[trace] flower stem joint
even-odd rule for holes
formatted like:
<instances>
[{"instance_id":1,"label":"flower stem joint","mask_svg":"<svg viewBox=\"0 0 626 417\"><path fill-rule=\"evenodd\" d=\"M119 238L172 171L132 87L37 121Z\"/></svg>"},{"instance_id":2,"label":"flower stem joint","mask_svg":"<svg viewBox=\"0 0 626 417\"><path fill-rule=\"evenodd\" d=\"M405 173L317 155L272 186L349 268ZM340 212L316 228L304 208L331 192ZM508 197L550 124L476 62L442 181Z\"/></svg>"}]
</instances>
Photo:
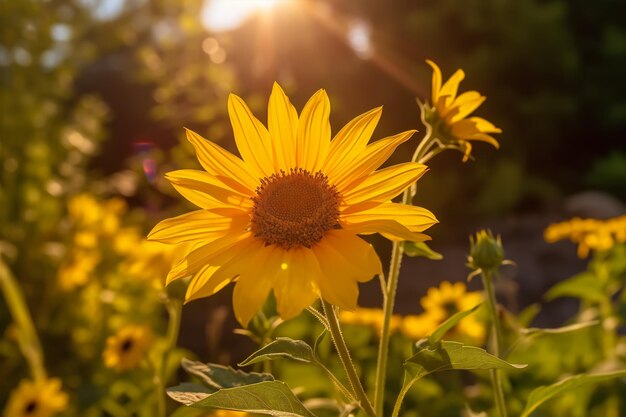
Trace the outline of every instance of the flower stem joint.
<instances>
[{"instance_id":1,"label":"flower stem joint","mask_svg":"<svg viewBox=\"0 0 626 417\"><path fill-rule=\"evenodd\" d=\"M500 236L495 237L490 230L482 230L476 233L475 237L470 236L470 254L468 258L468 266L475 270L481 270L488 273L498 271L504 260L504 252Z\"/></svg>"}]
</instances>

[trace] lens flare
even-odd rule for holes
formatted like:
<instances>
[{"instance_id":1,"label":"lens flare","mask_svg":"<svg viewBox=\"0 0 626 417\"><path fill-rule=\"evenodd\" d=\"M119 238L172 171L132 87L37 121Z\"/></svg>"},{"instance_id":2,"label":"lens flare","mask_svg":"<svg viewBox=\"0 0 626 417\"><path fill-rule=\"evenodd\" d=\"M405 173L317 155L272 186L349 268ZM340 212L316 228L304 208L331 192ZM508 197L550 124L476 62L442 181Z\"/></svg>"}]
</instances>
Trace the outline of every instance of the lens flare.
<instances>
[{"instance_id":1,"label":"lens flare","mask_svg":"<svg viewBox=\"0 0 626 417\"><path fill-rule=\"evenodd\" d=\"M206 0L201 16L202 23L207 29L215 31L225 31L234 29L241 25L247 18L256 13L267 12L275 6L289 2L294 0Z\"/></svg>"}]
</instances>

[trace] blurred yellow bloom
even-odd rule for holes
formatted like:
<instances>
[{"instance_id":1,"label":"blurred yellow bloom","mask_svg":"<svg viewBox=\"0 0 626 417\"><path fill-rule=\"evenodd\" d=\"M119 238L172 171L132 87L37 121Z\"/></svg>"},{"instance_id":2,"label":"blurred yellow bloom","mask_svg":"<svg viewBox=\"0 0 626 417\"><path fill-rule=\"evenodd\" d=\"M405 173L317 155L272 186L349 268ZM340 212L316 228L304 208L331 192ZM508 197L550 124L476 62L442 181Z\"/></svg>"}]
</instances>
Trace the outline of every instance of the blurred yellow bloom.
<instances>
[{"instance_id":1,"label":"blurred yellow bloom","mask_svg":"<svg viewBox=\"0 0 626 417\"><path fill-rule=\"evenodd\" d=\"M120 221L120 217L126 212L127 208L126 203L121 199L117 198L113 198L103 201L99 201L94 195L83 193L72 198L68 203L68 210L70 217L79 229L86 229L94 233L99 233L109 236L114 234L119 229Z\"/></svg>"},{"instance_id":2,"label":"blurred yellow bloom","mask_svg":"<svg viewBox=\"0 0 626 417\"><path fill-rule=\"evenodd\" d=\"M143 236L139 230L139 229L132 227L127 227L119 230L114 236L113 243L113 247L116 252L121 255L127 255L132 254L137 252L137 249L143 240Z\"/></svg>"},{"instance_id":3,"label":"blurred yellow bloom","mask_svg":"<svg viewBox=\"0 0 626 417\"><path fill-rule=\"evenodd\" d=\"M52 378L34 382L27 380L22 380L16 389L11 392L8 402L3 415L5 417L50 417L66 409L68 404L68 395L61 390L61 380L57 378Z\"/></svg>"},{"instance_id":4,"label":"blurred yellow bloom","mask_svg":"<svg viewBox=\"0 0 626 417\"><path fill-rule=\"evenodd\" d=\"M401 332L411 339L418 340L430 335L441 323L438 317L424 313L426 314L414 315L409 315L404 317L401 324Z\"/></svg>"},{"instance_id":5,"label":"blurred yellow bloom","mask_svg":"<svg viewBox=\"0 0 626 417\"><path fill-rule=\"evenodd\" d=\"M156 288L161 288L165 285L166 278L172 267L176 263L181 260L188 250L187 245L183 244L179 245L167 245L159 242L149 241L144 239L136 242L132 248L127 254L127 259L122 265L122 270L133 277L147 281L152 282Z\"/></svg>"},{"instance_id":6,"label":"blurred yellow bloom","mask_svg":"<svg viewBox=\"0 0 626 417\"><path fill-rule=\"evenodd\" d=\"M425 61L433 68L431 105L425 105L425 120L432 126L434 137L443 143L457 145L464 153L463 161L469 158L472 148L471 141L481 141L489 143L498 148L499 144L490 134L503 132L490 122L480 117L467 117L473 112L485 101L486 97L475 91L467 91L457 96L459 86L466 74L459 68L442 86L442 74L440 69L433 61Z\"/></svg>"},{"instance_id":7,"label":"blurred yellow bloom","mask_svg":"<svg viewBox=\"0 0 626 417\"><path fill-rule=\"evenodd\" d=\"M103 353L104 362L106 367L114 369L118 371L123 371L136 368L145 357L152 343L153 339L152 331L146 326L127 325L123 327L114 335L108 337L106 341L106 347Z\"/></svg>"},{"instance_id":8,"label":"blurred yellow bloom","mask_svg":"<svg viewBox=\"0 0 626 417\"><path fill-rule=\"evenodd\" d=\"M345 324L366 326L376 329L377 333L380 334L382 327L384 316L382 309L372 308L359 308L354 311L340 311L339 316L340 321ZM390 327L392 331L400 328L402 324L402 317L394 314L391 318Z\"/></svg>"},{"instance_id":9,"label":"blurred yellow bloom","mask_svg":"<svg viewBox=\"0 0 626 417\"><path fill-rule=\"evenodd\" d=\"M586 258L589 254L590 250L599 251L605 251L609 250L617 243L626 243L626 215L618 217L606 220L589 219L573 218L567 221L562 222L549 225L544 232L544 239L549 243L553 243L560 240L569 239L573 242L578 244L577 254L581 258Z\"/></svg>"},{"instance_id":10,"label":"blurred yellow bloom","mask_svg":"<svg viewBox=\"0 0 626 417\"><path fill-rule=\"evenodd\" d=\"M98 252L83 250L77 250L72 255L70 259L60 267L57 273L57 279L62 290L66 291L70 291L77 287L84 285L87 283L94 272L100 261L100 256Z\"/></svg>"},{"instance_id":11,"label":"blurred yellow bloom","mask_svg":"<svg viewBox=\"0 0 626 417\"><path fill-rule=\"evenodd\" d=\"M358 283L368 281L382 270L380 261L373 247L357 235L379 233L390 239L422 241L429 238L421 232L437 222L431 211L418 207L393 203L392 199L416 181L427 169L419 163L406 163L377 170L400 144L408 140L414 132L407 131L367 145L383 109L376 108L352 120L331 140L329 98L324 90L316 91L299 115L278 84L274 84L268 107L268 129L255 117L242 99L231 94L227 105L241 159L190 131L186 133L204 170L182 170L168 173L167 178L182 195L202 209L160 222L149 235L149 239L169 244L192 243L194 249L170 271L167 282L193 274L186 300L213 295L231 281L235 281L233 303L236 319L245 326L260 308L272 289L276 298L278 311L285 320L295 316L320 296L345 310L353 310L357 307Z\"/></svg>"},{"instance_id":12,"label":"blurred yellow bloom","mask_svg":"<svg viewBox=\"0 0 626 417\"><path fill-rule=\"evenodd\" d=\"M445 281L438 287L432 287L428 290L427 295L420 300L421 305L425 311L423 315L428 317L420 317L426 323L430 321L437 323L431 331L453 315L461 311L469 310L482 302L483 298L481 292L467 292L465 283L460 282L452 283ZM459 322L454 329L457 333L468 336L477 340L482 340L485 335L485 328L472 314Z\"/></svg>"}]
</instances>

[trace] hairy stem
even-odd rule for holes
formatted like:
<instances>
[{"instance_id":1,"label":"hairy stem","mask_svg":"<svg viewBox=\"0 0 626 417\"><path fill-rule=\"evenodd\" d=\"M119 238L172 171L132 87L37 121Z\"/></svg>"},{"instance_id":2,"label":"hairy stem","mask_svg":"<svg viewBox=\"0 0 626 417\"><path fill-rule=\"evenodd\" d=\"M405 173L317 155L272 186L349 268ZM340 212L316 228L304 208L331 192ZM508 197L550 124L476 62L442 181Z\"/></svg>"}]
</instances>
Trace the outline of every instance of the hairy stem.
<instances>
[{"instance_id":1,"label":"hairy stem","mask_svg":"<svg viewBox=\"0 0 626 417\"><path fill-rule=\"evenodd\" d=\"M332 339L351 386L354 396L359 402L361 407L365 413L371 417L377 416L371 403L362 385L355 368L341 331L338 319L333 306L326 301L322 299L323 308L329 324L329 328Z\"/></svg>"},{"instance_id":2,"label":"hairy stem","mask_svg":"<svg viewBox=\"0 0 626 417\"><path fill-rule=\"evenodd\" d=\"M392 248L391 259L388 278L386 282L386 287L383 285L383 320L378 351L374 403L377 415L383 415L384 393L390 335L390 326L395 304L395 299L398 285L400 268L403 255L403 242L394 241ZM432 144L431 136L432 130L426 125L428 128L425 136L418 146L412 158L412 162L418 162L424 164L439 152L429 152ZM402 199L402 204L411 204L415 193L415 187L411 186L404 191Z\"/></svg>"},{"instance_id":3,"label":"hairy stem","mask_svg":"<svg viewBox=\"0 0 626 417\"><path fill-rule=\"evenodd\" d=\"M499 358L502 345L502 332L499 317L497 310L497 303L494 290L491 273L482 271L482 281L487 297L487 304L492 324L492 336L493 340L492 347L492 353ZM506 405L504 397L502 375L500 369L491 369L490 373L497 413L498 417L507 417Z\"/></svg>"}]
</instances>

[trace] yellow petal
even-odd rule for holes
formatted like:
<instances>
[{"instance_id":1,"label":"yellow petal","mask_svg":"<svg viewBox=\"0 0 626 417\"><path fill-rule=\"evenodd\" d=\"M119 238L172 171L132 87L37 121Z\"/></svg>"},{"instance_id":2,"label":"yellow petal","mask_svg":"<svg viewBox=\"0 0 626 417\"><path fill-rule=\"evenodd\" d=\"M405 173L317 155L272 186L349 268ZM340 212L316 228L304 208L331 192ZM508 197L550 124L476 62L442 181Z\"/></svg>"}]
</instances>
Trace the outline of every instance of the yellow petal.
<instances>
[{"instance_id":1,"label":"yellow petal","mask_svg":"<svg viewBox=\"0 0 626 417\"><path fill-rule=\"evenodd\" d=\"M458 105L455 100L454 107L443 117L447 117L451 122L455 122L464 118L476 110L485 101L486 97L480 96L474 99L465 101L463 104Z\"/></svg>"},{"instance_id":2,"label":"yellow petal","mask_svg":"<svg viewBox=\"0 0 626 417\"><path fill-rule=\"evenodd\" d=\"M405 227L411 232L422 232L438 222L433 213L424 208L415 206L393 203L382 203L373 207L360 211L341 215L339 220L349 223L362 223L379 220L388 220L395 221Z\"/></svg>"},{"instance_id":3,"label":"yellow petal","mask_svg":"<svg viewBox=\"0 0 626 417\"><path fill-rule=\"evenodd\" d=\"M178 190L182 190L180 194L185 193L184 188L204 193L216 200L231 207L248 208L253 207L253 202L249 196L229 187L214 176L205 172L197 170L185 169L169 172L165 175L166 179ZM210 199L206 198L203 200L194 199L197 203L210 204ZM186 194L191 197L195 197L195 195Z\"/></svg>"},{"instance_id":4,"label":"yellow petal","mask_svg":"<svg viewBox=\"0 0 626 417\"><path fill-rule=\"evenodd\" d=\"M321 89L314 94L305 105L303 109L298 122L297 137L296 160L297 166L313 172L317 171L322 164L326 159L330 143L331 131L329 120L330 112L330 103L325 90Z\"/></svg>"},{"instance_id":5,"label":"yellow petal","mask_svg":"<svg viewBox=\"0 0 626 417\"><path fill-rule=\"evenodd\" d=\"M274 170L278 172L281 168L285 170L296 167L296 138L298 122L298 114L288 98L278 83L274 83L268 106L268 125L273 154Z\"/></svg>"},{"instance_id":6,"label":"yellow petal","mask_svg":"<svg viewBox=\"0 0 626 417\"><path fill-rule=\"evenodd\" d=\"M323 167L323 171L328 175L331 176L355 155L360 154L366 147L378 123L382 113L382 107L378 107L367 112L353 119L340 130L331 141L327 160Z\"/></svg>"},{"instance_id":7,"label":"yellow petal","mask_svg":"<svg viewBox=\"0 0 626 417\"><path fill-rule=\"evenodd\" d=\"M343 202L347 205L352 205L367 201L375 201L382 202L391 200L420 178L428 169L425 165L411 162L393 166L377 171L370 175L363 181L351 189L349 184L343 192Z\"/></svg>"},{"instance_id":8,"label":"yellow petal","mask_svg":"<svg viewBox=\"0 0 626 417\"><path fill-rule=\"evenodd\" d=\"M269 248L261 246L255 249L249 258L241 261L239 264L241 270L233 292L233 307L236 318L243 327L246 327L251 319L262 307L266 299L273 284L274 279L277 269L281 267L275 263L275 259L271 256Z\"/></svg>"},{"instance_id":9,"label":"yellow petal","mask_svg":"<svg viewBox=\"0 0 626 417\"><path fill-rule=\"evenodd\" d=\"M364 181L371 173L377 169L388 159L398 146L408 140L415 132L415 130L410 130L396 135L381 139L367 146L366 149L353 159L345 163L341 170L332 176L328 175L330 183L336 186L339 192L342 193L348 185L355 186L360 182Z\"/></svg>"},{"instance_id":10,"label":"yellow petal","mask_svg":"<svg viewBox=\"0 0 626 417\"><path fill-rule=\"evenodd\" d=\"M430 60L426 60L427 64L431 66L433 70L432 83L432 94L431 92L432 104L434 105L438 102L439 98L439 93L441 88L442 78L441 70L434 62Z\"/></svg>"},{"instance_id":11,"label":"yellow petal","mask_svg":"<svg viewBox=\"0 0 626 417\"><path fill-rule=\"evenodd\" d=\"M455 99L458 89L460 82L464 79L465 75L463 70L459 69L442 85L440 92L440 96L448 96L448 100L447 103L451 103Z\"/></svg>"},{"instance_id":12,"label":"yellow petal","mask_svg":"<svg viewBox=\"0 0 626 417\"><path fill-rule=\"evenodd\" d=\"M379 233L389 239L399 241L403 241L405 240L418 242L423 241L430 240L430 237L422 233L412 232L406 227L394 220L372 220L361 222L351 222L347 220L340 219L340 223L345 230L358 234L368 234Z\"/></svg>"},{"instance_id":13,"label":"yellow petal","mask_svg":"<svg viewBox=\"0 0 626 417\"><path fill-rule=\"evenodd\" d=\"M171 268L166 279L166 285L177 279L185 277L196 273L207 264L219 265L223 265L236 254L247 249L254 244L256 239L249 232L238 236L228 235L206 243L201 241L191 248L190 252Z\"/></svg>"},{"instance_id":14,"label":"yellow petal","mask_svg":"<svg viewBox=\"0 0 626 417\"><path fill-rule=\"evenodd\" d=\"M373 246L353 233L343 230L335 229L328 232L323 238L324 246L322 249L327 256L335 263L345 270L352 270L354 278L360 282L367 282L376 275L382 273L382 268L380 260Z\"/></svg>"},{"instance_id":15,"label":"yellow petal","mask_svg":"<svg viewBox=\"0 0 626 417\"><path fill-rule=\"evenodd\" d=\"M234 94L230 94L228 102L228 111L236 144L239 151L248 168L255 177L262 178L268 176L274 173L273 164L270 152L271 145L268 131L262 123L256 118L243 100Z\"/></svg>"},{"instance_id":16,"label":"yellow petal","mask_svg":"<svg viewBox=\"0 0 626 417\"><path fill-rule=\"evenodd\" d=\"M490 122L485 119L478 117L472 117L467 120L470 120L476 124L476 126L481 132L486 133L502 133L502 130L494 125Z\"/></svg>"},{"instance_id":17,"label":"yellow petal","mask_svg":"<svg viewBox=\"0 0 626 417\"><path fill-rule=\"evenodd\" d=\"M234 217L227 217L205 210L197 210L174 217L166 219L158 223L148 235L148 239L151 240L169 244L177 244L197 240L202 240L209 241L228 234L243 234L250 221L250 217L246 214Z\"/></svg>"},{"instance_id":18,"label":"yellow petal","mask_svg":"<svg viewBox=\"0 0 626 417\"><path fill-rule=\"evenodd\" d=\"M191 280L188 285L185 297L185 303L196 299L208 297L215 294L231 282L231 278L221 279L215 279L214 274L221 266L215 266L205 265Z\"/></svg>"},{"instance_id":19,"label":"yellow petal","mask_svg":"<svg viewBox=\"0 0 626 417\"><path fill-rule=\"evenodd\" d=\"M477 127L476 128L476 123L468 119L464 119L456 122L451 125L450 129L453 136L457 138L464 139L468 138L477 133L480 133Z\"/></svg>"},{"instance_id":20,"label":"yellow petal","mask_svg":"<svg viewBox=\"0 0 626 417\"><path fill-rule=\"evenodd\" d=\"M260 178L251 175L248 168L242 160L211 141L205 139L193 131L186 129L187 138L194 147L198 160L204 169L209 173L215 175L218 179L231 188L245 194L253 195L256 188L260 182Z\"/></svg>"},{"instance_id":21,"label":"yellow petal","mask_svg":"<svg viewBox=\"0 0 626 417\"><path fill-rule=\"evenodd\" d=\"M355 272L352 268L342 269L347 264L336 265L331 258L327 257L328 251L323 240L312 249L319 266L320 273L317 280L321 295L326 301L343 309L351 311L356 310L359 291Z\"/></svg>"},{"instance_id":22,"label":"yellow petal","mask_svg":"<svg viewBox=\"0 0 626 417\"><path fill-rule=\"evenodd\" d=\"M313 252L309 249L305 248L292 249L287 251L279 248L273 248L274 255L279 261L279 266L275 279L273 288L277 303L277 309L281 317L286 320L295 317L300 314L303 309L311 305L315 301L318 296L318 291L315 283L318 277L315 275L316 267L319 271Z\"/></svg>"},{"instance_id":23,"label":"yellow petal","mask_svg":"<svg viewBox=\"0 0 626 417\"><path fill-rule=\"evenodd\" d=\"M499 144L496 139L489 135L480 133L478 133L473 135L467 140L474 140L486 142L492 145L496 148L499 148Z\"/></svg>"}]
</instances>

